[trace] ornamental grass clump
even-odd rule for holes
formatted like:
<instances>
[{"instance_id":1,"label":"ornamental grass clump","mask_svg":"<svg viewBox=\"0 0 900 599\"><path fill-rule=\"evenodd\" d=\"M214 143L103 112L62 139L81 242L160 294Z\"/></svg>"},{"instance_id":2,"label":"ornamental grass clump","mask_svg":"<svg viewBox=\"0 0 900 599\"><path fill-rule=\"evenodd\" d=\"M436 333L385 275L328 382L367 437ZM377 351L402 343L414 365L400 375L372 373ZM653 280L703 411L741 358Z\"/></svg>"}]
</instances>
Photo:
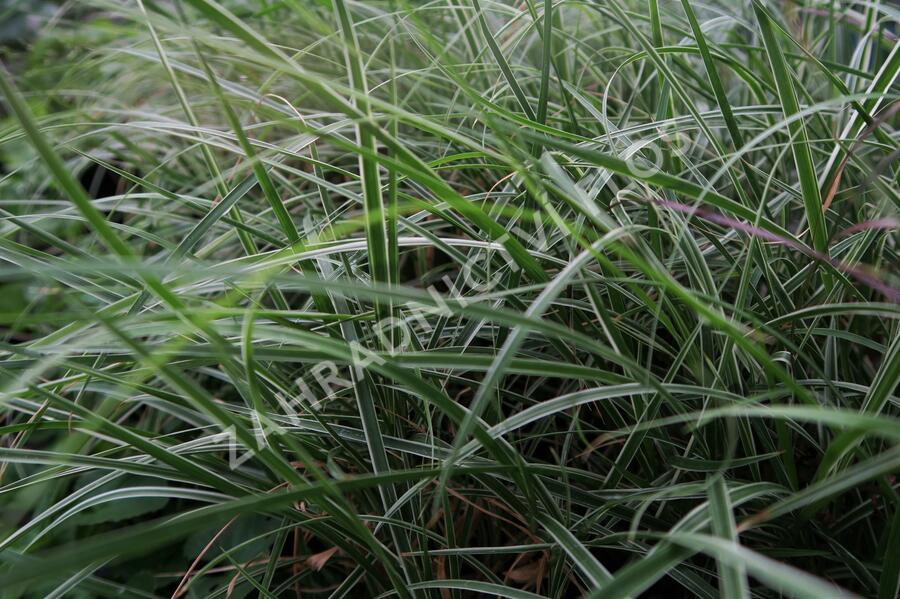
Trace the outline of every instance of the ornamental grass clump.
<instances>
[{"instance_id":1,"label":"ornamental grass clump","mask_svg":"<svg viewBox=\"0 0 900 599\"><path fill-rule=\"evenodd\" d=\"M82 0L8 7L5 18L29 26L1 32L0 119L0 593L3 597L400 598L872 597L894 599L900 587L900 399L900 278L897 271L900 14L889 2L740 2L412 0Z\"/></svg>"}]
</instances>

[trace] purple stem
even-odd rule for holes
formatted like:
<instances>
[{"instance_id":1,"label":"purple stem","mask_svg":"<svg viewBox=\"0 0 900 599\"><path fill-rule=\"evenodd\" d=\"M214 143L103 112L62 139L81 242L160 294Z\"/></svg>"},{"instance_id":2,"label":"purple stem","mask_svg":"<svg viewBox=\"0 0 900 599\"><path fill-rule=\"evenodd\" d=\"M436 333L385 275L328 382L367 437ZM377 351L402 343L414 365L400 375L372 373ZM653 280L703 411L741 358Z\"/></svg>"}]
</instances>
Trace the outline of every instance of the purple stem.
<instances>
[{"instance_id":1,"label":"purple stem","mask_svg":"<svg viewBox=\"0 0 900 599\"><path fill-rule=\"evenodd\" d=\"M879 292L894 303L900 303L900 291L870 272L865 267L849 265L798 242L785 238L763 229L706 209L666 200L655 200L657 204L692 216L696 215L705 220L741 231L777 244L784 245L797 250L813 259L830 264L836 268ZM886 218L867 221L854 225L839 234L845 236L857 231L876 228L893 228L900 224L895 218Z\"/></svg>"}]
</instances>

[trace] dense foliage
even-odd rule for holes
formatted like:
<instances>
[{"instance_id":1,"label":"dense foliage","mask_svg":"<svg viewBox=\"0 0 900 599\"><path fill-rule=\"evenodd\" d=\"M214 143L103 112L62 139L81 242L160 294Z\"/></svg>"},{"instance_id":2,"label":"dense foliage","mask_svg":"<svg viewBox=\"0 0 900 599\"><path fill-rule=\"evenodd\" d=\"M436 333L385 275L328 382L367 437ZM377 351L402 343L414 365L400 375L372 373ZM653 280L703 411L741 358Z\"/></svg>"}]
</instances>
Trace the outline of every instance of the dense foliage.
<instances>
[{"instance_id":1,"label":"dense foliage","mask_svg":"<svg viewBox=\"0 0 900 599\"><path fill-rule=\"evenodd\" d=\"M900 373L897 175L900 11L888 1L438 0L77 0L63 4L3 2L0 145L0 594L4 597L551 597L896 597L900 580L900 399L894 395Z\"/></svg>"}]
</instances>

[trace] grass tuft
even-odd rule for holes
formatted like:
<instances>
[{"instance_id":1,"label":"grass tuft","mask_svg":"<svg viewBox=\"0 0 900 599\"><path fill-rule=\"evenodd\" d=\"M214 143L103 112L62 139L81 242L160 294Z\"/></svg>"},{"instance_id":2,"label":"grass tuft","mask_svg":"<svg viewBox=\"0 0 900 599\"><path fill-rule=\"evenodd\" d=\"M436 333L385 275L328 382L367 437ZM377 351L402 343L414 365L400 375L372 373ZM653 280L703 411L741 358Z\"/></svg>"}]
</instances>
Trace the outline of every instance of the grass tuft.
<instances>
[{"instance_id":1,"label":"grass tuft","mask_svg":"<svg viewBox=\"0 0 900 599\"><path fill-rule=\"evenodd\" d=\"M0 1L0 501L0 597L401 598L872 597L891 599L900 590L900 275L898 269L900 16L888 3L635 1L357 0L43 0L27 10Z\"/></svg>"}]
</instances>

